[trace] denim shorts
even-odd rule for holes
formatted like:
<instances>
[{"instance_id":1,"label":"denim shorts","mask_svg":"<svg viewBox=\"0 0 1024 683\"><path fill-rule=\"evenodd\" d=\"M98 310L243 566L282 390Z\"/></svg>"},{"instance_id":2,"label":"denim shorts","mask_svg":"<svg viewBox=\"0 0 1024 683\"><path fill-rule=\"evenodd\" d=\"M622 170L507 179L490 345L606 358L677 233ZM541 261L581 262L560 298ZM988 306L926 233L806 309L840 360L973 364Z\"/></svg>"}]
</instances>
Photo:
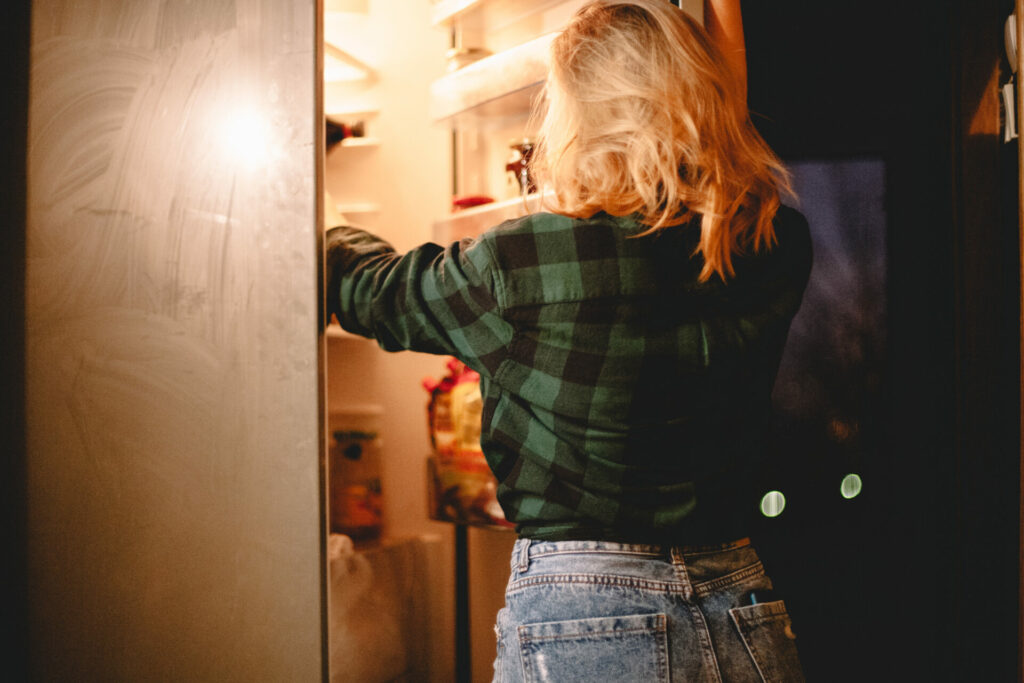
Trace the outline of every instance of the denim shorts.
<instances>
[{"instance_id":1,"label":"denim shorts","mask_svg":"<svg viewBox=\"0 0 1024 683\"><path fill-rule=\"evenodd\" d=\"M496 617L497 651L494 680L503 683L518 681L587 682L609 681L776 682L803 681L792 625L783 602L771 594L772 585L748 540L708 547L673 547L593 541L542 542L519 538L514 547L505 604Z\"/></svg>"}]
</instances>

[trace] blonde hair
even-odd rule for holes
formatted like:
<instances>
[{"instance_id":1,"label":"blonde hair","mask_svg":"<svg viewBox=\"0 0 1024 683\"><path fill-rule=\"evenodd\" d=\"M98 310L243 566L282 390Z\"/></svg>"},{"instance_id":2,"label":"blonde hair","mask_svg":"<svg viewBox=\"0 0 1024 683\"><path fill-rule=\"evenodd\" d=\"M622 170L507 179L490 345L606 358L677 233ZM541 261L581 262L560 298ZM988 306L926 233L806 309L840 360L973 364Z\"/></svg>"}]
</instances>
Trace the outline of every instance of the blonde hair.
<instances>
[{"instance_id":1,"label":"blonde hair","mask_svg":"<svg viewBox=\"0 0 1024 683\"><path fill-rule=\"evenodd\" d=\"M741 84L700 25L666 0L599 0L584 6L552 44L546 103L531 168L543 186L553 189L552 210L572 217L589 217L600 211L619 216L637 213L649 233L701 217L701 236L696 252L703 255L702 282L716 273L724 280L735 274L731 258L751 247L756 251L773 246L775 237L772 221L780 205L780 189L792 195L786 170L750 122Z\"/></svg>"}]
</instances>

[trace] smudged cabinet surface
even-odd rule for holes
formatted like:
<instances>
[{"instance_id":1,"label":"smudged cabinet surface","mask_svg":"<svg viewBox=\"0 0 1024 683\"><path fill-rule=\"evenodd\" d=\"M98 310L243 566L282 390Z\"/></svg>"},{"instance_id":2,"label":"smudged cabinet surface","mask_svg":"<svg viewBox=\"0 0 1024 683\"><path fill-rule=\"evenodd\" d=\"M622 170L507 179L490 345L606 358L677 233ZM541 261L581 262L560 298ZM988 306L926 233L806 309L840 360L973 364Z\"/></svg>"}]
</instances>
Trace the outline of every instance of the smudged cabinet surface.
<instances>
[{"instance_id":1,"label":"smudged cabinet surface","mask_svg":"<svg viewBox=\"0 0 1024 683\"><path fill-rule=\"evenodd\" d=\"M321 676L320 442L316 200L315 1L243 0L84 3L42 0L33 3L26 323L32 668L39 680L315 680Z\"/></svg>"}]
</instances>

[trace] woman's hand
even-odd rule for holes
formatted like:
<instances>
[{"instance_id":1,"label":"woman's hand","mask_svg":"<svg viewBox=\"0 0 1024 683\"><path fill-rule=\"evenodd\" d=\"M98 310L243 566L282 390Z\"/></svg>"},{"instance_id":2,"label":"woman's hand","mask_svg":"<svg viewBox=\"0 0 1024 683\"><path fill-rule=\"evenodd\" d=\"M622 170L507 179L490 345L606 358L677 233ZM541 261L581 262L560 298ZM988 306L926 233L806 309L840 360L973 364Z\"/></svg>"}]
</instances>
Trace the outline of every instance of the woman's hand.
<instances>
[{"instance_id":1,"label":"woman's hand","mask_svg":"<svg viewBox=\"0 0 1024 683\"><path fill-rule=\"evenodd\" d=\"M740 0L704 0L704 24L712 40L724 56L731 71L738 80L744 103L746 102L747 77L745 43L740 5Z\"/></svg>"}]
</instances>

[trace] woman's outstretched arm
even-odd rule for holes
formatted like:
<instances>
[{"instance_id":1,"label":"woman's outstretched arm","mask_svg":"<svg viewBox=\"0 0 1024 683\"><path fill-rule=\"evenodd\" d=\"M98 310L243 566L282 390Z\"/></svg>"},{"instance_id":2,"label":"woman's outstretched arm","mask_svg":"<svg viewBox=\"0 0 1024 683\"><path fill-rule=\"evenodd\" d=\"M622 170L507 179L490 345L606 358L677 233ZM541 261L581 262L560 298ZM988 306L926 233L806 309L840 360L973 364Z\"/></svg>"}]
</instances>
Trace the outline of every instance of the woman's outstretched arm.
<instances>
[{"instance_id":1,"label":"woman's outstretched arm","mask_svg":"<svg viewBox=\"0 0 1024 683\"><path fill-rule=\"evenodd\" d=\"M747 78L745 43L740 5L740 0L704 0L704 24L713 41L725 57L731 71L738 80L744 101L746 100Z\"/></svg>"}]
</instances>

